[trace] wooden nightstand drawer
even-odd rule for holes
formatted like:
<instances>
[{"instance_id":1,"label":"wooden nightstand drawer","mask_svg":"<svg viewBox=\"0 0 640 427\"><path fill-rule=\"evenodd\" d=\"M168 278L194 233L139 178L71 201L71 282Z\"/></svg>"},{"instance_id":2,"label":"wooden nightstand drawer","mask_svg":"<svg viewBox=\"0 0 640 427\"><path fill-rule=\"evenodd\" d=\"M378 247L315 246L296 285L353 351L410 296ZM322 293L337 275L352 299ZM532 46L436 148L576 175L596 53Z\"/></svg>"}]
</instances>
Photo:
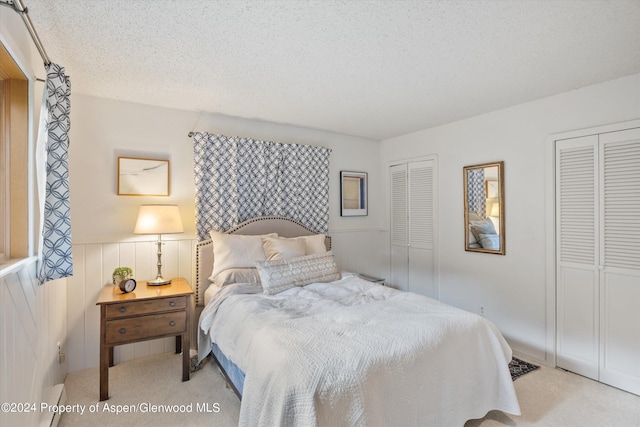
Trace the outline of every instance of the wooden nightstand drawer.
<instances>
[{"instance_id":1,"label":"wooden nightstand drawer","mask_svg":"<svg viewBox=\"0 0 640 427\"><path fill-rule=\"evenodd\" d=\"M184 297L175 297L173 298L165 298L161 299L131 302L127 302L111 304L106 307L106 315L107 319L113 319L132 316L133 315L141 315L149 313L156 313L164 311L183 310L186 308L186 303L187 299Z\"/></svg>"},{"instance_id":2,"label":"wooden nightstand drawer","mask_svg":"<svg viewBox=\"0 0 640 427\"><path fill-rule=\"evenodd\" d=\"M181 311L162 314L106 321L106 345L117 345L145 338L150 338L158 336L173 334L178 335L186 330L186 319L187 315L186 311Z\"/></svg>"}]
</instances>

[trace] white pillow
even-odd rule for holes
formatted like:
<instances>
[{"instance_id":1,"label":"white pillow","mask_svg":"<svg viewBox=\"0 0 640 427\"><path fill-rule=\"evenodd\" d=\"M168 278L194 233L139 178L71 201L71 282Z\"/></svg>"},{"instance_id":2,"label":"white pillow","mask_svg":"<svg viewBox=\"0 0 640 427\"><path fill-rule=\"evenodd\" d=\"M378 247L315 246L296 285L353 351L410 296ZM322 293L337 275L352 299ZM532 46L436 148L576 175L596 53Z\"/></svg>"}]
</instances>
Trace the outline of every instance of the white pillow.
<instances>
[{"instance_id":1,"label":"white pillow","mask_svg":"<svg viewBox=\"0 0 640 427\"><path fill-rule=\"evenodd\" d=\"M468 241L469 245L477 244L478 243L477 239L475 235L472 231L471 229L471 225L469 226L468 235Z\"/></svg>"},{"instance_id":2,"label":"white pillow","mask_svg":"<svg viewBox=\"0 0 640 427\"><path fill-rule=\"evenodd\" d=\"M333 255L331 251L314 254L287 260L257 261L255 264L259 272L264 294L273 295L297 286L304 286L313 283L334 281L340 279L340 274L337 268Z\"/></svg>"},{"instance_id":3,"label":"white pillow","mask_svg":"<svg viewBox=\"0 0 640 427\"><path fill-rule=\"evenodd\" d=\"M306 255L325 252L327 251L325 244L326 235L322 234L315 234L311 235L290 238L283 237L271 238L267 238L263 239L263 246L267 260L286 259Z\"/></svg>"},{"instance_id":4,"label":"white pillow","mask_svg":"<svg viewBox=\"0 0 640 427\"><path fill-rule=\"evenodd\" d=\"M262 240L263 249L265 254L266 260L274 260L295 258L306 255L306 248L305 241L297 238L267 237L263 237Z\"/></svg>"},{"instance_id":5,"label":"white pillow","mask_svg":"<svg viewBox=\"0 0 640 427\"><path fill-rule=\"evenodd\" d=\"M214 277L210 277L209 280L219 287L223 287L230 284L237 283L251 283L260 284L260 277L257 270L254 266L253 268L232 268L224 270Z\"/></svg>"},{"instance_id":6,"label":"white pillow","mask_svg":"<svg viewBox=\"0 0 640 427\"><path fill-rule=\"evenodd\" d=\"M470 226L472 232L475 236L478 241L482 240L481 239L480 234L497 234L494 226L492 221L488 218L481 221L471 221Z\"/></svg>"},{"instance_id":7,"label":"white pillow","mask_svg":"<svg viewBox=\"0 0 640 427\"><path fill-rule=\"evenodd\" d=\"M500 243L499 236L496 234L480 234L480 243L482 247L482 248L494 250L500 250Z\"/></svg>"},{"instance_id":8,"label":"white pillow","mask_svg":"<svg viewBox=\"0 0 640 427\"><path fill-rule=\"evenodd\" d=\"M314 235L302 236L294 239L299 239L305 241L305 254L308 255L318 253L328 252L324 242L326 238L325 234L312 234Z\"/></svg>"},{"instance_id":9,"label":"white pillow","mask_svg":"<svg viewBox=\"0 0 640 427\"><path fill-rule=\"evenodd\" d=\"M483 219L481 216L474 212L469 211L468 216L470 222L477 221L483 221Z\"/></svg>"},{"instance_id":10,"label":"white pillow","mask_svg":"<svg viewBox=\"0 0 640 427\"><path fill-rule=\"evenodd\" d=\"M214 261L212 277L216 277L221 272L230 268L246 268L255 267L254 261L264 261L266 259L262 245L262 239L263 235L248 235L226 234L211 230L210 235L213 243ZM263 236L276 237L277 233L272 233Z\"/></svg>"}]
</instances>

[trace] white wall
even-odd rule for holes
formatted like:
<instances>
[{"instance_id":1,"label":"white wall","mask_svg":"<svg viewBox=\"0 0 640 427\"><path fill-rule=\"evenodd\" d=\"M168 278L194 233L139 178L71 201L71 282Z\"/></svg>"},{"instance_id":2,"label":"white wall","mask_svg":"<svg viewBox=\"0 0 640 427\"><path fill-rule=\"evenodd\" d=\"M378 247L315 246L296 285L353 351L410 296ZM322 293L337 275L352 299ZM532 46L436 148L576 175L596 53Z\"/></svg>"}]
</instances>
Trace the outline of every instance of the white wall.
<instances>
[{"instance_id":1,"label":"white wall","mask_svg":"<svg viewBox=\"0 0 640 427\"><path fill-rule=\"evenodd\" d=\"M164 108L82 95L74 93L72 97L70 176L72 215L72 234L74 243L114 242L136 238L132 233L138 206L144 203L174 203L179 204L185 227L185 237L195 237L193 165L192 139L186 136L189 131L205 131L233 136L237 135L284 142L326 146L332 149L330 161L330 229L334 231L359 230L379 230L381 224L380 199L375 191L370 192L370 212L368 217L342 218L339 212L339 170L369 171L370 187L374 189L379 185L378 166L378 142L370 140L308 129L253 120L234 118L218 114L210 114ZM116 196L117 157L121 155L170 159L171 193L169 197Z\"/></svg>"},{"instance_id":2,"label":"white wall","mask_svg":"<svg viewBox=\"0 0 640 427\"><path fill-rule=\"evenodd\" d=\"M69 280L68 291L69 319L69 371L97 366L99 314L95 304L100 288L110 282L110 275L117 263L133 267L136 278L150 277L147 249L130 251L131 246L148 248L153 236L135 236L133 229L139 205L146 203L175 203L179 205L185 229L185 234L163 236L163 240L179 240L180 245L195 239L195 189L193 181L193 155L192 140L187 135L189 131L205 131L232 136L236 135L283 142L325 146L332 149L330 160L330 209L329 232L333 237L333 248L340 268L377 275L385 270L380 261L380 251L384 246L382 227L384 215L381 209L384 203L376 189L380 186L379 163L379 142L310 129L226 116L165 108L101 98L72 93L71 107L70 156L70 179L72 232L75 277ZM116 196L117 156L170 159L170 197ZM368 217L342 218L339 211L339 170L369 171L369 213ZM116 349L116 359L125 360L163 351L162 344L153 343L149 346L143 344ZM183 267L171 272L192 279L191 272ZM164 262L172 264L170 252L163 255ZM146 261L140 261L142 252Z\"/></svg>"},{"instance_id":3,"label":"white wall","mask_svg":"<svg viewBox=\"0 0 640 427\"><path fill-rule=\"evenodd\" d=\"M63 382L67 369L66 363L58 363L57 341L66 349L66 280L60 280L47 283L43 286L37 285L35 257L30 257L8 268L0 268L0 403L33 403L38 405L49 400L53 385ZM43 78L45 73L42 61L29 36L19 15L5 7L0 7L0 39L14 59L31 80L35 76ZM36 133L36 126L42 95L42 83L30 82L30 139L33 145ZM10 413L0 412L0 426L36 425L41 414L37 411L28 413ZM31 239L30 250L34 254L35 239ZM33 211L28 213L34 224ZM33 197L31 209L36 201Z\"/></svg>"},{"instance_id":4,"label":"white wall","mask_svg":"<svg viewBox=\"0 0 640 427\"><path fill-rule=\"evenodd\" d=\"M546 236L545 231L546 199L545 176L553 172L553 165L545 163L545 138L551 134L640 118L640 74L627 77L554 96L384 141L381 145L381 174L385 188L384 193L388 194L385 174L390 161L437 154L439 161L439 179L440 293L442 301L476 312L484 305L487 317L496 323L516 352L542 362L549 362L553 344L553 312L548 312L547 299L554 296L548 294L545 281ZM464 246L462 166L500 160L505 161L506 230L506 256L464 252Z\"/></svg>"}]
</instances>

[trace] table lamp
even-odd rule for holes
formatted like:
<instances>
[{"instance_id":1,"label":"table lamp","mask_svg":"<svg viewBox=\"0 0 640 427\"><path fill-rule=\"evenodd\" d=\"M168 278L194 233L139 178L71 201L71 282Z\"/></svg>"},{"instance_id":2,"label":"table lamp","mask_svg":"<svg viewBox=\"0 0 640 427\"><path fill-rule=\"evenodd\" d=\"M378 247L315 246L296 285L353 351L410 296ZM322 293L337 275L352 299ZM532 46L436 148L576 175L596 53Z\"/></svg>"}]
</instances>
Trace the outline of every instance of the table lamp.
<instances>
[{"instance_id":1,"label":"table lamp","mask_svg":"<svg viewBox=\"0 0 640 427\"><path fill-rule=\"evenodd\" d=\"M163 285L172 283L170 279L164 279L161 274L162 266L162 262L161 258L162 254L162 242L161 238L162 234L174 234L183 232L183 227L178 207L177 205L168 205L151 204L140 206L134 231L135 234L158 234L157 249L157 278L147 281L147 285Z\"/></svg>"},{"instance_id":2,"label":"table lamp","mask_svg":"<svg viewBox=\"0 0 640 427\"><path fill-rule=\"evenodd\" d=\"M489 216L494 217L500 217L500 203L496 202L497 203L493 203L491 211Z\"/></svg>"}]
</instances>

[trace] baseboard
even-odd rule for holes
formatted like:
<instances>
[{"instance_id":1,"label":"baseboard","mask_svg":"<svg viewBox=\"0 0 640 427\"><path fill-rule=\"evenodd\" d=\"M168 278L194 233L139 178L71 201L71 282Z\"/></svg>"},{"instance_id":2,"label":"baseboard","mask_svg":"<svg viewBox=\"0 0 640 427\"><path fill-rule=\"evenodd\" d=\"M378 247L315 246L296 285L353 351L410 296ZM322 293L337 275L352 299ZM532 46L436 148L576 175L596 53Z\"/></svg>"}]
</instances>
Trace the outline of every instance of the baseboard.
<instances>
[{"instance_id":1,"label":"baseboard","mask_svg":"<svg viewBox=\"0 0 640 427\"><path fill-rule=\"evenodd\" d=\"M58 384L52 387L47 403L53 407L58 407L66 404L67 400L66 390L65 389L64 384ZM47 411L42 413L39 425L39 427L57 427L63 412L57 411Z\"/></svg>"},{"instance_id":2,"label":"baseboard","mask_svg":"<svg viewBox=\"0 0 640 427\"><path fill-rule=\"evenodd\" d=\"M551 367L555 367L549 362L539 358L532 356L528 354L513 350L512 352L513 356L519 359L535 364L543 366Z\"/></svg>"}]
</instances>

